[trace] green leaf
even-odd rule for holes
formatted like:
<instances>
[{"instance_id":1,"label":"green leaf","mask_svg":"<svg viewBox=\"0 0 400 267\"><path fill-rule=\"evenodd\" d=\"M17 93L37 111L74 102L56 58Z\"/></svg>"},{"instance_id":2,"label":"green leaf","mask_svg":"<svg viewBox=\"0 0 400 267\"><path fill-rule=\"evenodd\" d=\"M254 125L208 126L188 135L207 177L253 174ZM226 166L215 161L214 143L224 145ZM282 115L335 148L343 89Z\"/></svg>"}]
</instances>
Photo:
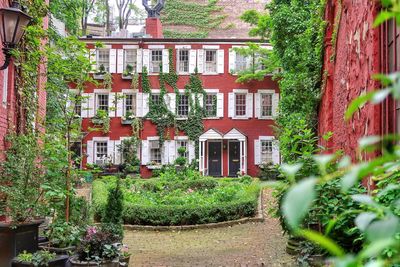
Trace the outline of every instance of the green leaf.
<instances>
[{"instance_id":1,"label":"green leaf","mask_svg":"<svg viewBox=\"0 0 400 267\"><path fill-rule=\"evenodd\" d=\"M387 239L394 238L395 234L399 231L399 220L397 217L393 216L387 216L387 217L381 220L372 222L368 227L366 230L367 239L374 243L375 241Z\"/></svg>"},{"instance_id":2,"label":"green leaf","mask_svg":"<svg viewBox=\"0 0 400 267\"><path fill-rule=\"evenodd\" d=\"M347 109L345 113L345 119L348 120L349 120L356 111L363 106L372 98L376 91L372 91L365 94L363 94L358 97L351 102Z\"/></svg>"},{"instance_id":3,"label":"green leaf","mask_svg":"<svg viewBox=\"0 0 400 267\"><path fill-rule=\"evenodd\" d=\"M297 184L291 187L285 196L282 206L282 210L288 224L293 228L298 228L299 224L307 212L312 203L315 198L316 194L314 188L318 179L312 178L308 178L301 181Z\"/></svg>"},{"instance_id":4,"label":"green leaf","mask_svg":"<svg viewBox=\"0 0 400 267\"><path fill-rule=\"evenodd\" d=\"M356 225L360 230L364 232L372 221L378 216L374 213L370 212L365 212L358 215L355 220Z\"/></svg>"},{"instance_id":5,"label":"green leaf","mask_svg":"<svg viewBox=\"0 0 400 267\"><path fill-rule=\"evenodd\" d=\"M363 150L373 145L375 145L380 142L381 139L380 136L368 136L361 138L358 143L361 150Z\"/></svg>"},{"instance_id":6,"label":"green leaf","mask_svg":"<svg viewBox=\"0 0 400 267\"><path fill-rule=\"evenodd\" d=\"M394 12L386 11L381 11L377 16L373 24L373 27L376 27L385 22L389 20L395 16L395 14Z\"/></svg>"},{"instance_id":7,"label":"green leaf","mask_svg":"<svg viewBox=\"0 0 400 267\"><path fill-rule=\"evenodd\" d=\"M371 101L373 104L377 104L380 103L387 98L391 91L390 89L384 89L382 90L376 91L373 95L371 99Z\"/></svg>"},{"instance_id":8,"label":"green leaf","mask_svg":"<svg viewBox=\"0 0 400 267\"><path fill-rule=\"evenodd\" d=\"M283 172L289 179L294 180L294 178L297 172L301 169L302 165L301 163L297 163L299 164L294 164L288 165L290 164L285 164L281 165L281 168Z\"/></svg>"},{"instance_id":9,"label":"green leaf","mask_svg":"<svg viewBox=\"0 0 400 267\"><path fill-rule=\"evenodd\" d=\"M342 177L341 182L342 191L345 192L346 192L352 187L353 187L358 180L359 174L361 169L361 165L356 165L358 166L355 166L348 172Z\"/></svg>"},{"instance_id":10,"label":"green leaf","mask_svg":"<svg viewBox=\"0 0 400 267\"><path fill-rule=\"evenodd\" d=\"M338 165L338 168L341 169L349 167L351 164L351 157L346 155L347 156L341 157L343 158L339 161Z\"/></svg>"},{"instance_id":11,"label":"green leaf","mask_svg":"<svg viewBox=\"0 0 400 267\"><path fill-rule=\"evenodd\" d=\"M371 206L375 206L376 205L371 196L364 194L356 194L351 196L353 200L359 203L364 204Z\"/></svg>"},{"instance_id":12,"label":"green leaf","mask_svg":"<svg viewBox=\"0 0 400 267\"><path fill-rule=\"evenodd\" d=\"M310 230L300 230L299 233L301 236L324 248L325 249L332 255L340 257L345 255L345 253L343 249L337 244L334 241L318 232Z\"/></svg>"},{"instance_id":13,"label":"green leaf","mask_svg":"<svg viewBox=\"0 0 400 267\"><path fill-rule=\"evenodd\" d=\"M360 259L364 259L374 257L378 255L385 249L396 244L396 241L393 239L381 239L383 240L379 240L372 243L366 247L360 252L358 256Z\"/></svg>"},{"instance_id":14,"label":"green leaf","mask_svg":"<svg viewBox=\"0 0 400 267\"><path fill-rule=\"evenodd\" d=\"M365 267L381 267L385 266L385 262L381 260L372 260L368 262L365 265Z\"/></svg>"},{"instance_id":15,"label":"green leaf","mask_svg":"<svg viewBox=\"0 0 400 267\"><path fill-rule=\"evenodd\" d=\"M314 160L317 164L321 172L325 172L327 166L329 162L331 162L335 157L336 156L331 154L327 154L325 155L321 154L319 155L315 155L313 156Z\"/></svg>"}]
</instances>

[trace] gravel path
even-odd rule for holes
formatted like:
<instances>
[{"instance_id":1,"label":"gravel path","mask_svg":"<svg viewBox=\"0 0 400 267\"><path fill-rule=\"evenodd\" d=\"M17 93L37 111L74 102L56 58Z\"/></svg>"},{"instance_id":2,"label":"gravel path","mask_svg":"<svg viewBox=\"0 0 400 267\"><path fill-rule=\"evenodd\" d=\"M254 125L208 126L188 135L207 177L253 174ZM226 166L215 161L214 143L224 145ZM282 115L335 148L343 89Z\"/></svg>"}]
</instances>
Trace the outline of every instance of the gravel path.
<instances>
[{"instance_id":1,"label":"gravel path","mask_svg":"<svg viewBox=\"0 0 400 267\"><path fill-rule=\"evenodd\" d=\"M250 223L223 228L182 231L159 232L151 231L126 231L125 236L125 243L129 246L132 253L130 267L137 266L171 266L175 267L186 266L231 266L236 267L249 266L295 266L294 259L285 252L286 239L282 234L279 222L266 214L265 222L261 223ZM265 207L263 212L267 213L268 206L272 203L271 190L264 190Z\"/></svg>"}]
</instances>

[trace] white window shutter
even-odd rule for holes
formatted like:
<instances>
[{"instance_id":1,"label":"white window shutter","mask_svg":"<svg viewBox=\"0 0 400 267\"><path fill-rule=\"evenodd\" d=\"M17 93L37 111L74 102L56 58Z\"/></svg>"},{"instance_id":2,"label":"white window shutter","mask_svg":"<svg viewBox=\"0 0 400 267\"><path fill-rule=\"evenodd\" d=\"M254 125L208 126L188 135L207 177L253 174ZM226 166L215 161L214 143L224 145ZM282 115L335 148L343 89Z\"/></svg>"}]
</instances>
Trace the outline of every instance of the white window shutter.
<instances>
[{"instance_id":1,"label":"white window shutter","mask_svg":"<svg viewBox=\"0 0 400 267\"><path fill-rule=\"evenodd\" d=\"M89 94L87 93L82 93L81 108L81 112L80 116L83 118L87 118L88 116L88 111L89 105L88 107L89 98Z\"/></svg>"},{"instance_id":2,"label":"white window shutter","mask_svg":"<svg viewBox=\"0 0 400 267\"><path fill-rule=\"evenodd\" d=\"M109 104L108 102L109 106L108 110L109 114L109 117L115 117L116 109L116 100L115 93L111 93L107 94L109 95Z\"/></svg>"},{"instance_id":3,"label":"white window shutter","mask_svg":"<svg viewBox=\"0 0 400 267\"><path fill-rule=\"evenodd\" d=\"M91 71L92 73L96 71L97 69L97 62L96 64L97 53L96 49L90 49L89 53L89 57L91 65Z\"/></svg>"},{"instance_id":4,"label":"white window shutter","mask_svg":"<svg viewBox=\"0 0 400 267\"><path fill-rule=\"evenodd\" d=\"M197 53L197 67L198 73L203 73L204 71L204 51L203 49L199 49Z\"/></svg>"},{"instance_id":5,"label":"white window shutter","mask_svg":"<svg viewBox=\"0 0 400 267\"><path fill-rule=\"evenodd\" d=\"M199 94L198 97L199 103L201 108L202 107L204 106L204 95L203 94Z\"/></svg>"},{"instance_id":6,"label":"white window shutter","mask_svg":"<svg viewBox=\"0 0 400 267\"><path fill-rule=\"evenodd\" d=\"M122 154L120 150L120 145L121 147L122 141L120 140L115 140L114 143L114 164L118 165L122 163L121 161L122 159Z\"/></svg>"},{"instance_id":7,"label":"white window shutter","mask_svg":"<svg viewBox=\"0 0 400 267\"><path fill-rule=\"evenodd\" d=\"M253 94L251 93L247 93L246 98L246 117L248 118L252 118L253 116Z\"/></svg>"},{"instance_id":8,"label":"white window shutter","mask_svg":"<svg viewBox=\"0 0 400 267\"><path fill-rule=\"evenodd\" d=\"M255 93L255 116L256 118L260 118L261 116L261 94L259 93Z\"/></svg>"},{"instance_id":9,"label":"white window shutter","mask_svg":"<svg viewBox=\"0 0 400 267\"><path fill-rule=\"evenodd\" d=\"M137 93L136 96L136 116L139 117L143 117L143 93Z\"/></svg>"},{"instance_id":10,"label":"white window shutter","mask_svg":"<svg viewBox=\"0 0 400 267\"><path fill-rule=\"evenodd\" d=\"M273 94L272 105L272 115L274 118L278 116L279 106L279 93L275 93Z\"/></svg>"},{"instance_id":11,"label":"white window shutter","mask_svg":"<svg viewBox=\"0 0 400 267\"><path fill-rule=\"evenodd\" d=\"M247 56L246 59L246 67L247 69L251 68L251 67L253 64L253 57L251 56Z\"/></svg>"},{"instance_id":12,"label":"white window shutter","mask_svg":"<svg viewBox=\"0 0 400 267\"><path fill-rule=\"evenodd\" d=\"M272 152L272 160L274 164L280 164L280 159L279 142L276 140L273 141Z\"/></svg>"},{"instance_id":13,"label":"white window shutter","mask_svg":"<svg viewBox=\"0 0 400 267\"><path fill-rule=\"evenodd\" d=\"M169 99L169 103L168 107L171 112L175 114L176 110L176 94L174 93L168 93Z\"/></svg>"},{"instance_id":14,"label":"white window shutter","mask_svg":"<svg viewBox=\"0 0 400 267\"><path fill-rule=\"evenodd\" d=\"M110 60L109 65L110 63L109 67L110 73L116 73L117 56L117 50L115 49L110 49L110 55L109 62Z\"/></svg>"},{"instance_id":15,"label":"white window shutter","mask_svg":"<svg viewBox=\"0 0 400 267\"><path fill-rule=\"evenodd\" d=\"M220 73L224 73L224 63L225 65L224 56L224 51L223 49L219 49L218 51L217 49L217 72Z\"/></svg>"},{"instance_id":16,"label":"white window shutter","mask_svg":"<svg viewBox=\"0 0 400 267\"><path fill-rule=\"evenodd\" d=\"M95 104L95 94L93 93L88 94L89 98L88 99L88 106L87 115L90 119L91 118L95 116L95 109L96 111Z\"/></svg>"},{"instance_id":17,"label":"white window shutter","mask_svg":"<svg viewBox=\"0 0 400 267\"><path fill-rule=\"evenodd\" d=\"M117 93L116 108L116 117L122 117L124 112L124 100L125 102L124 94L122 93Z\"/></svg>"},{"instance_id":18,"label":"white window shutter","mask_svg":"<svg viewBox=\"0 0 400 267\"><path fill-rule=\"evenodd\" d=\"M261 144L260 140L254 140L254 164L257 165L261 164L261 149L260 144Z\"/></svg>"},{"instance_id":19,"label":"white window shutter","mask_svg":"<svg viewBox=\"0 0 400 267\"><path fill-rule=\"evenodd\" d=\"M141 49L137 49L137 73L141 73L142 72L143 64L143 50Z\"/></svg>"},{"instance_id":20,"label":"white window shutter","mask_svg":"<svg viewBox=\"0 0 400 267\"><path fill-rule=\"evenodd\" d=\"M123 74L124 64L124 50L122 49L118 49L117 52L117 73L121 74L122 72Z\"/></svg>"},{"instance_id":21,"label":"white window shutter","mask_svg":"<svg viewBox=\"0 0 400 267\"><path fill-rule=\"evenodd\" d=\"M87 162L89 164L93 164L94 162L94 142L92 141L88 141L87 144L86 148Z\"/></svg>"},{"instance_id":22,"label":"white window shutter","mask_svg":"<svg viewBox=\"0 0 400 267\"><path fill-rule=\"evenodd\" d=\"M169 49L163 49L162 54L163 73L169 73Z\"/></svg>"},{"instance_id":23,"label":"white window shutter","mask_svg":"<svg viewBox=\"0 0 400 267\"><path fill-rule=\"evenodd\" d=\"M218 93L217 96L217 117L222 118L224 117L224 94L222 93Z\"/></svg>"},{"instance_id":24,"label":"white window shutter","mask_svg":"<svg viewBox=\"0 0 400 267\"><path fill-rule=\"evenodd\" d=\"M233 93L229 93L228 96L228 117L233 118L235 113L235 94Z\"/></svg>"},{"instance_id":25,"label":"white window shutter","mask_svg":"<svg viewBox=\"0 0 400 267\"><path fill-rule=\"evenodd\" d=\"M168 162L169 160L169 164L174 164L176 157L176 142L173 140L169 140L171 141L166 142L166 146L168 146L169 153L168 158L169 156Z\"/></svg>"},{"instance_id":26,"label":"white window shutter","mask_svg":"<svg viewBox=\"0 0 400 267\"><path fill-rule=\"evenodd\" d=\"M143 68L146 67L149 74L150 70L149 68L150 62L150 53L149 49L143 49Z\"/></svg>"},{"instance_id":27,"label":"white window shutter","mask_svg":"<svg viewBox=\"0 0 400 267\"><path fill-rule=\"evenodd\" d=\"M188 149L189 165L195 158L195 142L193 141L189 141L188 144Z\"/></svg>"},{"instance_id":28,"label":"white window shutter","mask_svg":"<svg viewBox=\"0 0 400 267\"><path fill-rule=\"evenodd\" d=\"M189 52L189 73L195 73L196 63L196 59L197 55L196 50L192 49Z\"/></svg>"},{"instance_id":29,"label":"white window shutter","mask_svg":"<svg viewBox=\"0 0 400 267\"><path fill-rule=\"evenodd\" d=\"M236 65L235 67L236 53L235 51L232 47L229 51L229 71L230 73L234 73L236 72L235 69Z\"/></svg>"},{"instance_id":30,"label":"white window shutter","mask_svg":"<svg viewBox=\"0 0 400 267\"><path fill-rule=\"evenodd\" d=\"M143 96L142 99L143 97L142 106L142 113L143 111L142 115L143 117L146 116L149 111L149 93L143 93L142 96Z\"/></svg>"},{"instance_id":31,"label":"white window shutter","mask_svg":"<svg viewBox=\"0 0 400 267\"><path fill-rule=\"evenodd\" d=\"M162 158L162 162L163 166L165 163L165 165L169 163L169 149L168 142L164 142L163 146L161 148L161 152L163 156Z\"/></svg>"},{"instance_id":32,"label":"white window shutter","mask_svg":"<svg viewBox=\"0 0 400 267\"><path fill-rule=\"evenodd\" d=\"M111 160L112 163L115 163L114 155L115 147L114 148L115 143L114 140L108 140L107 143L107 151L108 157L107 161L110 160Z\"/></svg>"},{"instance_id":33,"label":"white window shutter","mask_svg":"<svg viewBox=\"0 0 400 267\"><path fill-rule=\"evenodd\" d=\"M149 162L149 141L147 140L142 140L141 157L141 164L143 165L147 165Z\"/></svg>"}]
</instances>

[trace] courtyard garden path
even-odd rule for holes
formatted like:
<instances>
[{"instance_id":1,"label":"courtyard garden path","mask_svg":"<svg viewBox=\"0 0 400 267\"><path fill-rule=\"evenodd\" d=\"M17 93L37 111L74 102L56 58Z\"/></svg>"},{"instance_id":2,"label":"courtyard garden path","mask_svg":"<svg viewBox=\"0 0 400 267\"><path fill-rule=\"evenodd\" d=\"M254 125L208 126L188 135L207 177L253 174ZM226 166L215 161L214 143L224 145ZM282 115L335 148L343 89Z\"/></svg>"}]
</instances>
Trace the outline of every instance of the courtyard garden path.
<instances>
[{"instance_id":1,"label":"courtyard garden path","mask_svg":"<svg viewBox=\"0 0 400 267\"><path fill-rule=\"evenodd\" d=\"M233 266L295 266L294 259L285 252L286 239L283 235L278 220L268 215L268 209L272 202L271 190L264 190L264 205L265 221L261 223L249 223L221 228L180 231L159 232L153 231L125 231L125 243L129 246L132 253L130 266Z\"/></svg>"}]
</instances>

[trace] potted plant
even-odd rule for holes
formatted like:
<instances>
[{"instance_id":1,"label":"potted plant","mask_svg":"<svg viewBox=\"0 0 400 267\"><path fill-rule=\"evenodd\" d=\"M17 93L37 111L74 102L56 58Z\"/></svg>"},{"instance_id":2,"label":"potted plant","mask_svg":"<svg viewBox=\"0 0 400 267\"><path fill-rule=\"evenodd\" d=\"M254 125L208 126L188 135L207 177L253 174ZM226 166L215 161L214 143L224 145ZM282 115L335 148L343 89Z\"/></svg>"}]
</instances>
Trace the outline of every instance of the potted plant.
<instances>
[{"instance_id":1,"label":"potted plant","mask_svg":"<svg viewBox=\"0 0 400 267\"><path fill-rule=\"evenodd\" d=\"M100 67L99 65L97 72L94 74L94 78L97 79L103 79L104 77L105 72L106 74L106 70L104 64L100 64Z\"/></svg>"},{"instance_id":2,"label":"potted plant","mask_svg":"<svg viewBox=\"0 0 400 267\"><path fill-rule=\"evenodd\" d=\"M119 258L119 262L121 267L128 267L129 265L131 253L130 254L129 249L127 245L123 244L122 243L120 247Z\"/></svg>"},{"instance_id":3,"label":"potted plant","mask_svg":"<svg viewBox=\"0 0 400 267\"><path fill-rule=\"evenodd\" d=\"M123 73L122 76L123 79L132 79L132 77L134 70L133 66L131 64L127 64Z\"/></svg>"},{"instance_id":4,"label":"potted plant","mask_svg":"<svg viewBox=\"0 0 400 267\"><path fill-rule=\"evenodd\" d=\"M78 247L77 251L77 255L70 259L71 267L79 267L83 266L88 267L119 267L119 244L117 243L114 235L108 232L98 228L94 227L89 227L86 232L84 237Z\"/></svg>"},{"instance_id":5,"label":"potted plant","mask_svg":"<svg viewBox=\"0 0 400 267\"><path fill-rule=\"evenodd\" d=\"M179 157L176 158L175 162L175 166L177 171L182 171L185 167L186 163L187 165L187 160L185 156L186 150L186 148L184 147L179 147L178 150Z\"/></svg>"},{"instance_id":6,"label":"potted plant","mask_svg":"<svg viewBox=\"0 0 400 267\"><path fill-rule=\"evenodd\" d=\"M17 257L12 261L12 267L45 267L43 266L50 267L65 267L70 256L64 255L57 255L54 253L47 251L38 251L34 253L29 253L25 251L17 255Z\"/></svg>"},{"instance_id":7,"label":"potted plant","mask_svg":"<svg viewBox=\"0 0 400 267\"><path fill-rule=\"evenodd\" d=\"M131 125L133 121L134 117L135 119L135 114L131 111L127 111L125 115L121 117L121 124L126 125Z\"/></svg>"},{"instance_id":8,"label":"potted plant","mask_svg":"<svg viewBox=\"0 0 400 267\"><path fill-rule=\"evenodd\" d=\"M75 251L76 247L79 243L80 238L83 233L82 228L78 226L71 223L63 222L58 222L56 221L50 225L48 229L45 233L49 240L50 241L40 246L41 249L51 251L49 252L54 252L58 254L65 254L69 255Z\"/></svg>"},{"instance_id":9,"label":"potted plant","mask_svg":"<svg viewBox=\"0 0 400 267\"><path fill-rule=\"evenodd\" d=\"M110 120L108 112L106 110L102 110L101 109L97 110L96 114L92 119L92 123L95 125L101 125L103 133L108 133L110 128Z\"/></svg>"}]
</instances>

